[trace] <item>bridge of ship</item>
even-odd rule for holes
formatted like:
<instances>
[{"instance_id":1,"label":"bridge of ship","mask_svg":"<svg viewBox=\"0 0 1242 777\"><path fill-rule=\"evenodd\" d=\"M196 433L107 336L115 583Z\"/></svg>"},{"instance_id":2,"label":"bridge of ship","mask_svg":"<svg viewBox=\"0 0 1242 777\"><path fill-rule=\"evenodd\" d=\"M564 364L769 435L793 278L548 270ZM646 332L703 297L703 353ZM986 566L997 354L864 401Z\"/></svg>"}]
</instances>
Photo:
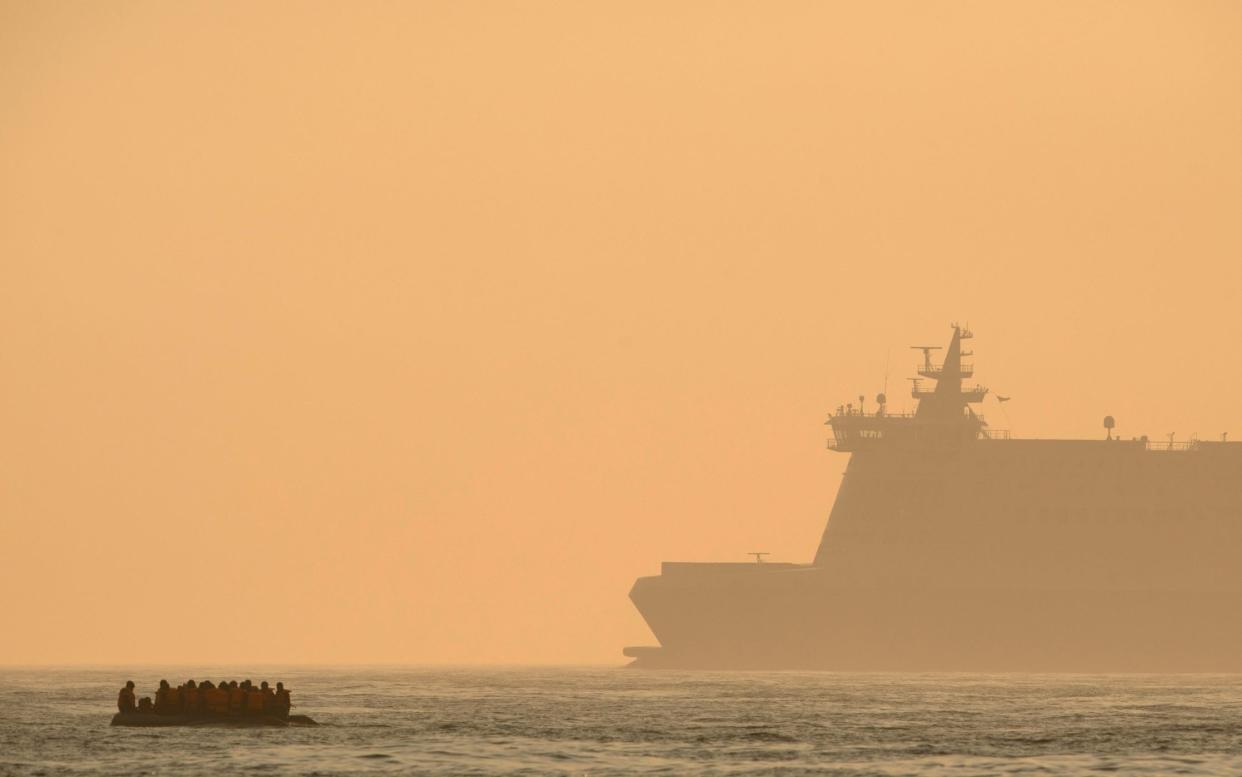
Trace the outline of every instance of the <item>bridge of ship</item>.
<instances>
[{"instance_id":1,"label":"bridge of ship","mask_svg":"<svg viewBox=\"0 0 1242 777\"><path fill-rule=\"evenodd\" d=\"M953 324L954 333L942 362L932 362L932 350L941 350L939 346L911 346L923 352L923 361L914 368L919 377L911 378L911 396L918 404L918 410L906 412L887 411L885 393L876 397L877 410L867 413L861 396L856 408L852 403L840 406L826 423L831 426L833 435L827 442L827 449L847 452L900 441L939 442L958 442L976 440L1012 440L1010 430L990 428L984 416L970 408L986 399L989 389L980 385L963 385L963 380L974 376L974 364L961 359L974 354L961 350L961 341L973 337L969 329ZM1110 416L1106 442L1122 442L1133 445L1142 444L1146 450L1154 452L1181 452L1236 445L1225 440L1213 441L1135 438L1125 442L1111 435Z\"/></svg>"}]
</instances>

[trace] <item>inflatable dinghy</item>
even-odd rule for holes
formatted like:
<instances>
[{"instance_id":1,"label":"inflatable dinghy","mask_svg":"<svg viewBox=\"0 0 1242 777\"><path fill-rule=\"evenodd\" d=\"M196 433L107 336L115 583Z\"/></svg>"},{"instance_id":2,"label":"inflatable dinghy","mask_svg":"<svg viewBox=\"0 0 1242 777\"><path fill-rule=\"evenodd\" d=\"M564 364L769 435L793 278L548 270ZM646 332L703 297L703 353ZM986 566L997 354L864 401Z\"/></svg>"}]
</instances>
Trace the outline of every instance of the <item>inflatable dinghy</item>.
<instances>
[{"instance_id":1,"label":"inflatable dinghy","mask_svg":"<svg viewBox=\"0 0 1242 777\"><path fill-rule=\"evenodd\" d=\"M142 712L126 713L116 713L111 722L112 726L151 727L194 726L237 727L243 728L262 727L314 726L318 723L306 715L291 715L280 717L264 715L248 716L206 716L168 715Z\"/></svg>"}]
</instances>

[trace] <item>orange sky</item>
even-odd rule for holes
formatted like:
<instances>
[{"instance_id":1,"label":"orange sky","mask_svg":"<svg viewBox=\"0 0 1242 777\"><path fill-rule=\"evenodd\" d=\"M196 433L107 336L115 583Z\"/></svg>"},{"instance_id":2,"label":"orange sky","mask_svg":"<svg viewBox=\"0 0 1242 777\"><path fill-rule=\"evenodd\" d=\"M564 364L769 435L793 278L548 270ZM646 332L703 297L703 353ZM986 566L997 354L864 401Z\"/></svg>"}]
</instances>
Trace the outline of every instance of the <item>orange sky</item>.
<instances>
[{"instance_id":1,"label":"orange sky","mask_svg":"<svg viewBox=\"0 0 1242 777\"><path fill-rule=\"evenodd\" d=\"M1122 435L1242 436L1242 314L1242 3L263 3L0 3L0 591L0 662L616 662L622 645L653 643L626 592L663 560L744 560L748 550L800 562L812 557L846 459L824 450L826 411L880 388L891 353L890 395L903 396L916 357L907 344L946 341L952 319L973 325L979 380L1014 399L988 417L1022 436L1102 436L1101 417L1115 414Z\"/></svg>"}]
</instances>

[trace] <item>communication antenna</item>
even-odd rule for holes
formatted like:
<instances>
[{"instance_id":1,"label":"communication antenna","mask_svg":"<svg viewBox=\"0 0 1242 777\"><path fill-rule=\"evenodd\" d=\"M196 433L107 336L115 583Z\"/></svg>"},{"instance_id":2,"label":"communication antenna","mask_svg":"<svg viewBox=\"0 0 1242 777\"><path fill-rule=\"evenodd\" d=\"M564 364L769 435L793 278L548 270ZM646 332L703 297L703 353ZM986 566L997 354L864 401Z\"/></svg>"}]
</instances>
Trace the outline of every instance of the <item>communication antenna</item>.
<instances>
[{"instance_id":1,"label":"communication antenna","mask_svg":"<svg viewBox=\"0 0 1242 777\"><path fill-rule=\"evenodd\" d=\"M1103 425L1106 430L1106 440L1112 440L1112 431L1116 425L1114 419L1110 414L1103 419Z\"/></svg>"},{"instance_id":2,"label":"communication antenna","mask_svg":"<svg viewBox=\"0 0 1242 777\"><path fill-rule=\"evenodd\" d=\"M891 363L891 347L887 350L886 363L882 396L886 396ZM880 404L884 404L882 400Z\"/></svg>"},{"instance_id":3,"label":"communication antenna","mask_svg":"<svg viewBox=\"0 0 1242 777\"><path fill-rule=\"evenodd\" d=\"M771 554L768 552L750 552L746 555L751 555L755 557L756 563L764 563L762 557L766 556Z\"/></svg>"}]
</instances>

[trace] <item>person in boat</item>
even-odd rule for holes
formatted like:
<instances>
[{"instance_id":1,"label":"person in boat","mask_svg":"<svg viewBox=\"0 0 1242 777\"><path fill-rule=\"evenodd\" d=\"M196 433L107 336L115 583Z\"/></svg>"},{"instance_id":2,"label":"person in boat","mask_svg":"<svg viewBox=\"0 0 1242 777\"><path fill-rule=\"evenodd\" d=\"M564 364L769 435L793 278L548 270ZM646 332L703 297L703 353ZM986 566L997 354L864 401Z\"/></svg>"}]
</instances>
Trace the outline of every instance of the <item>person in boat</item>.
<instances>
[{"instance_id":1,"label":"person in boat","mask_svg":"<svg viewBox=\"0 0 1242 777\"><path fill-rule=\"evenodd\" d=\"M190 678L185 685L182 694L184 714L193 716L199 714L200 710L200 703L201 699L199 690L194 680Z\"/></svg>"},{"instance_id":2,"label":"person in boat","mask_svg":"<svg viewBox=\"0 0 1242 777\"><path fill-rule=\"evenodd\" d=\"M213 716L225 716L228 714L229 698L229 693L224 683L218 687L211 684L209 680L199 687L208 686L204 692L203 690L205 706L207 713Z\"/></svg>"},{"instance_id":3,"label":"person in boat","mask_svg":"<svg viewBox=\"0 0 1242 777\"><path fill-rule=\"evenodd\" d=\"M170 697L172 689L166 679L161 681L155 695L154 706L155 713L164 715L175 714L176 710L172 704Z\"/></svg>"},{"instance_id":4,"label":"person in boat","mask_svg":"<svg viewBox=\"0 0 1242 777\"><path fill-rule=\"evenodd\" d=\"M138 701L137 712L145 714L152 714L154 711L154 706L151 697L143 697Z\"/></svg>"},{"instance_id":5,"label":"person in boat","mask_svg":"<svg viewBox=\"0 0 1242 777\"><path fill-rule=\"evenodd\" d=\"M262 690L247 681L249 686L246 692L246 714L250 716L258 716L264 714L265 696Z\"/></svg>"},{"instance_id":6,"label":"person in boat","mask_svg":"<svg viewBox=\"0 0 1242 777\"><path fill-rule=\"evenodd\" d=\"M131 714L136 712L135 684L131 679L120 691L118 695L118 709L121 714Z\"/></svg>"},{"instance_id":7,"label":"person in boat","mask_svg":"<svg viewBox=\"0 0 1242 777\"><path fill-rule=\"evenodd\" d=\"M261 681L260 686L260 690L263 694L264 698L264 709L266 713L271 714L275 706L275 696L274 691L269 685L267 681Z\"/></svg>"},{"instance_id":8,"label":"person in boat","mask_svg":"<svg viewBox=\"0 0 1242 777\"><path fill-rule=\"evenodd\" d=\"M244 691L235 680L229 683L229 691L228 714L231 716L240 716L244 714L246 696Z\"/></svg>"},{"instance_id":9,"label":"person in boat","mask_svg":"<svg viewBox=\"0 0 1242 777\"><path fill-rule=\"evenodd\" d=\"M207 714L208 710L207 705L207 692L215 688L210 680L205 680L198 683L198 693L199 697L198 704L198 714Z\"/></svg>"},{"instance_id":10,"label":"person in boat","mask_svg":"<svg viewBox=\"0 0 1242 777\"><path fill-rule=\"evenodd\" d=\"M283 682L277 682L274 697L274 709L275 713L278 717L287 718L291 707L291 703L290 692L284 687Z\"/></svg>"}]
</instances>

